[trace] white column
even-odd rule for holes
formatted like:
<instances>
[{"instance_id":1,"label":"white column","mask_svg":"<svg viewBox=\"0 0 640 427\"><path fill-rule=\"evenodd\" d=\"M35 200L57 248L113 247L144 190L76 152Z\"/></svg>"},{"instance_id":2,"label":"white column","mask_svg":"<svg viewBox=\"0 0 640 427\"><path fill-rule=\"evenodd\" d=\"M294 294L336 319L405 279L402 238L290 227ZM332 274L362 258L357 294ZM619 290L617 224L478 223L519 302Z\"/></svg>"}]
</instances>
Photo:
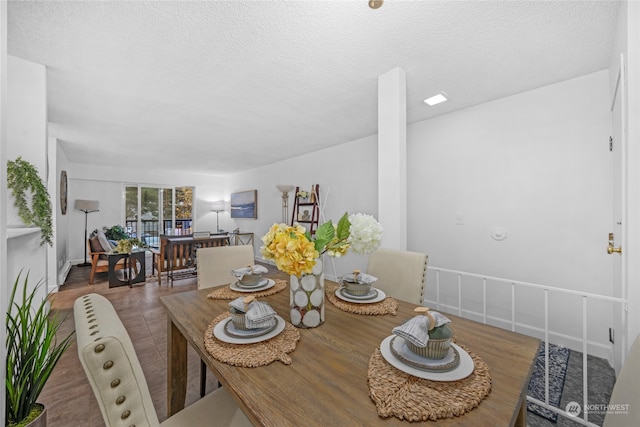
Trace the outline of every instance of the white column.
<instances>
[{"instance_id":1,"label":"white column","mask_svg":"<svg viewBox=\"0 0 640 427\"><path fill-rule=\"evenodd\" d=\"M627 96L627 137L628 141L627 162L627 216L628 220L627 229L626 246L623 250L630 261L627 264L628 329L627 334L627 350L629 349L640 332L640 290L638 284L640 280L640 267L637 262L640 252L640 199L639 195L640 187L640 127L637 118L640 113L640 56L639 52L640 42L640 4L636 2L627 2L627 68L628 83Z\"/></svg>"},{"instance_id":2,"label":"white column","mask_svg":"<svg viewBox=\"0 0 640 427\"><path fill-rule=\"evenodd\" d=\"M406 148L406 72L400 68L395 68L378 77L378 219L384 228L384 234L382 246L393 249L406 250L407 241Z\"/></svg>"},{"instance_id":3,"label":"white column","mask_svg":"<svg viewBox=\"0 0 640 427\"><path fill-rule=\"evenodd\" d=\"M6 174L6 113L7 81L6 77L7 65L7 2L3 0L0 4L0 283L8 284L7 265L7 234L6 227L7 223L6 218L7 209L5 207L7 203ZM0 313L7 313L9 289L2 289L0 292ZM0 341L4 347L6 340L6 317L2 316L0 323ZM0 379L4 385L6 378L6 357L0 357ZM0 402L5 402L6 396L6 387L2 387L2 391L0 391ZM5 410L0 411L0 425L5 425Z\"/></svg>"}]
</instances>

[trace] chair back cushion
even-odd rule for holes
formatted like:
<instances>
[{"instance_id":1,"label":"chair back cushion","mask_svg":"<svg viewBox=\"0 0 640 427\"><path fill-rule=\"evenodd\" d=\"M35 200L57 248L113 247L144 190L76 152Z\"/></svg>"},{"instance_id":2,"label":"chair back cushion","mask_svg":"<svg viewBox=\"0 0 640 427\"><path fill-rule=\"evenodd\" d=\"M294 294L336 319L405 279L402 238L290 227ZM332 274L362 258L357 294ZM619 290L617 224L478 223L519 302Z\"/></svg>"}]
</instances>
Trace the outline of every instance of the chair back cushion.
<instances>
[{"instance_id":1,"label":"chair back cushion","mask_svg":"<svg viewBox=\"0 0 640 427\"><path fill-rule=\"evenodd\" d=\"M198 267L197 280L198 289L221 286L229 284L235 281L235 277L230 273L232 269L242 268L255 263L253 249L253 245L240 245L236 246L223 246L197 249L197 265Z\"/></svg>"},{"instance_id":2,"label":"chair back cushion","mask_svg":"<svg viewBox=\"0 0 640 427\"><path fill-rule=\"evenodd\" d=\"M420 305L422 304L428 258L426 254L414 252L383 248L379 248L369 256L367 273L379 278L373 285L377 288L383 290L386 294L398 299Z\"/></svg>"},{"instance_id":3,"label":"chair back cushion","mask_svg":"<svg viewBox=\"0 0 640 427\"><path fill-rule=\"evenodd\" d=\"M159 423L145 378L130 338L116 311L107 299L97 294L88 294L77 299L74 304L74 315L79 358L90 383L107 426L158 426Z\"/></svg>"},{"instance_id":4,"label":"chair back cushion","mask_svg":"<svg viewBox=\"0 0 640 427\"><path fill-rule=\"evenodd\" d=\"M640 335L635 340L626 358L622 368L619 373L613 389L609 404L609 408L605 417L603 427L619 427L640 426Z\"/></svg>"}]
</instances>

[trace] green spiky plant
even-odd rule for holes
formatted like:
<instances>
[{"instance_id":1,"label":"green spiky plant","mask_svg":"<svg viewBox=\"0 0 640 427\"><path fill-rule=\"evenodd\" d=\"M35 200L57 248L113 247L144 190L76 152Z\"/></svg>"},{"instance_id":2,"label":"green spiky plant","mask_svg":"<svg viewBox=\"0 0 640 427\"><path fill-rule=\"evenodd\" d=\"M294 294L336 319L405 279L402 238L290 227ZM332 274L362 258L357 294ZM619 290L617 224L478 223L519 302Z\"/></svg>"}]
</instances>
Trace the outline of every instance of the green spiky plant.
<instances>
[{"instance_id":1,"label":"green spiky plant","mask_svg":"<svg viewBox=\"0 0 640 427\"><path fill-rule=\"evenodd\" d=\"M74 333L73 331L58 343L56 335L65 318L57 313L50 313L48 299L44 298L40 302L37 292L44 282L40 281L30 292L28 288L29 273L27 272L19 293L21 271L15 280L7 309L6 320L7 333L6 340L7 355L6 360L6 426L19 426L37 406L37 400L58 361L71 344ZM16 300L16 294L21 295L22 300Z\"/></svg>"}]
</instances>

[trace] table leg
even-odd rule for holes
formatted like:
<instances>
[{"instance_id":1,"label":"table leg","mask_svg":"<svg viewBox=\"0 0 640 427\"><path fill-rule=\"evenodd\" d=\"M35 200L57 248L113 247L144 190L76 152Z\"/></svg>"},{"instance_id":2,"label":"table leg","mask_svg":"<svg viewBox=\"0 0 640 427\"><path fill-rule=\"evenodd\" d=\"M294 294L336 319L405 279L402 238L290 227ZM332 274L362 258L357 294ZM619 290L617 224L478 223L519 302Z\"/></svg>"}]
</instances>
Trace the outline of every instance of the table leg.
<instances>
[{"instance_id":1,"label":"table leg","mask_svg":"<svg viewBox=\"0 0 640 427\"><path fill-rule=\"evenodd\" d=\"M515 423L515 427L527 427L527 413L526 394L522 400L521 399L520 406Z\"/></svg>"},{"instance_id":2,"label":"table leg","mask_svg":"<svg viewBox=\"0 0 640 427\"><path fill-rule=\"evenodd\" d=\"M185 338L173 322L169 318L167 330L168 335L167 340L167 359L168 363L167 384L167 405L168 417L184 409L186 396L187 382L187 342Z\"/></svg>"}]
</instances>

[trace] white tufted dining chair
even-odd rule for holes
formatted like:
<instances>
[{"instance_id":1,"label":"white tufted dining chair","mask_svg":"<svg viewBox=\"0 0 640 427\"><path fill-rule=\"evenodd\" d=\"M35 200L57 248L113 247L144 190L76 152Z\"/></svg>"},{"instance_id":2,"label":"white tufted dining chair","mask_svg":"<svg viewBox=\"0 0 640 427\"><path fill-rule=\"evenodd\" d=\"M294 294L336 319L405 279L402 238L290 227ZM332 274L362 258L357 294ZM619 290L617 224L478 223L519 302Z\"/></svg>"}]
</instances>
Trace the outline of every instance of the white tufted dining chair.
<instances>
[{"instance_id":1,"label":"white tufted dining chair","mask_svg":"<svg viewBox=\"0 0 640 427\"><path fill-rule=\"evenodd\" d=\"M231 270L240 268L255 264L253 248L253 245L240 245L236 246L224 246L204 248L198 249L196 254L198 267L197 282L198 289L222 286L230 284L235 281L235 277L231 274Z\"/></svg>"},{"instance_id":2,"label":"white tufted dining chair","mask_svg":"<svg viewBox=\"0 0 640 427\"><path fill-rule=\"evenodd\" d=\"M374 285L377 288L382 290L388 295L401 300L419 305L423 303L423 295L426 278L426 272L428 260L428 256L422 253L383 248L379 248L369 256L367 269L367 273L378 278Z\"/></svg>"},{"instance_id":3,"label":"white tufted dining chair","mask_svg":"<svg viewBox=\"0 0 640 427\"><path fill-rule=\"evenodd\" d=\"M116 311L106 298L97 294L89 294L76 299L74 306L74 316L79 357L97 400L106 426L168 427L223 426L251 426L249 421L223 387L218 389L159 424L159 422L144 375L130 338Z\"/></svg>"},{"instance_id":4,"label":"white tufted dining chair","mask_svg":"<svg viewBox=\"0 0 640 427\"><path fill-rule=\"evenodd\" d=\"M241 268L255 263L253 249L253 245L239 245L235 246L224 246L204 248L198 249L196 253L198 269L197 278L197 288L202 289L227 285L235 281L235 277L231 274L231 270ZM202 359L200 365L200 397L204 396L206 389L206 379L207 367Z\"/></svg>"}]
</instances>

